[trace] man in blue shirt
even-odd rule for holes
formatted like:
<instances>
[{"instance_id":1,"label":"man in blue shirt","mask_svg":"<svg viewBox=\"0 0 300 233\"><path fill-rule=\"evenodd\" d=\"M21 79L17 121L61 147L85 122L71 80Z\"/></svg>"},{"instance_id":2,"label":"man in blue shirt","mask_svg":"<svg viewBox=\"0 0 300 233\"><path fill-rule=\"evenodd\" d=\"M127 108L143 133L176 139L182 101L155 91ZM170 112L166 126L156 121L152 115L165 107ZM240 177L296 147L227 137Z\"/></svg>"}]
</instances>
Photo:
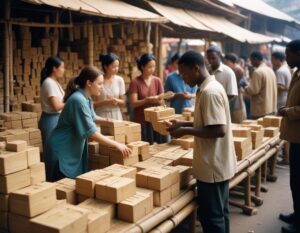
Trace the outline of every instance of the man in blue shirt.
<instances>
[{"instance_id":1,"label":"man in blue shirt","mask_svg":"<svg viewBox=\"0 0 300 233\"><path fill-rule=\"evenodd\" d=\"M184 108L187 107L192 107L191 99L196 92L197 89L196 86L192 87L185 83L178 71L178 66L176 70L177 71L175 71L168 75L166 80L164 90L165 88L165 92L170 91L174 92L175 94L170 103L170 107L174 108L176 114L180 114L182 113ZM180 57L177 55L178 58L176 63L176 65Z\"/></svg>"}]
</instances>

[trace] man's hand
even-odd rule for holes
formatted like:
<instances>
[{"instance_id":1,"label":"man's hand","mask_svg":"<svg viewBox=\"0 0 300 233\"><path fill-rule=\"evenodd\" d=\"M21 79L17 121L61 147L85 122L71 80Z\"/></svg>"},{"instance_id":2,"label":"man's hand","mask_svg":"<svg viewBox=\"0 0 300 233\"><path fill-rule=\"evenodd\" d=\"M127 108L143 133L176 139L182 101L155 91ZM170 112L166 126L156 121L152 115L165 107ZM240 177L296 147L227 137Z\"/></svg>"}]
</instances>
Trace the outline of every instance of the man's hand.
<instances>
[{"instance_id":1,"label":"man's hand","mask_svg":"<svg viewBox=\"0 0 300 233\"><path fill-rule=\"evenodd\" d=\"M287 117L287 112L288 108L287 107L283 107L278 110L278 115L280 116Z\"/></svg>"},{"instance_id":2,"label":"man's hand","mask_svg":"<svg viewBox=\"0 0 300 233\"><path fill-rule=\"evenodd\" d=\"M186 128L182 127L180 128L175 129L171 131L170 130L170 134L172 137L179 138L186 135L187 134L186 132Z\"/></svg>"},{"instance_id":3,"label":"man's hand","mask_svg":"<svg viewBox=\"0 0 300 233\"><path fill-rule=\"evenodd\" d=\"M182 127L182 122L175 120L171 120L170 122L166 121L165 123L167 127L166 130L170 132L175 130L181 127Z\"/></svg>"},{"instance_id":4,"label":"man's hand","mask_svg":"<svg viewBox=\"0 0 300 233\"><path fill-rule=\"evenodd\" d=\"M192 97L192 95L191 94L186 92L181 92L183 93L177 93L175 94L175 98L182 99L183 100L187 99L191 99Z\"/></svg>"},{"instance_id":5,"label":"man's hand","mask_svg":"<svg viewBox=\"0 0 300 233\"><path fill-rule=\"evenodd\" d=\"M146 102L150 104L160 104L160 100L161 101L158 96L151 96L146 98Z\"/></svg>"}]
</instances>

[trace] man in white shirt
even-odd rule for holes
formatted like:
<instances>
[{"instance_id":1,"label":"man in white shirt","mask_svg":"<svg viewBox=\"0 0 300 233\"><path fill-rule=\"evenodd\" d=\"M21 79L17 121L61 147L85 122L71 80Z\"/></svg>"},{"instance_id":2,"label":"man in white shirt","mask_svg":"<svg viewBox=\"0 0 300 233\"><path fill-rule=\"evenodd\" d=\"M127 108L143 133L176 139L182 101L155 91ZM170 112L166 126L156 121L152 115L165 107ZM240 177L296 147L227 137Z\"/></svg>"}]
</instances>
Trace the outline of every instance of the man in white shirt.
<instances>
[{"instance_id":1,"label":"man in white shirt","mask_svg":"<svg viewBox=\"0 0 300 233\"><path fill-rule=\"evenodd\" d=\"M225 90L229 100L230 100L236 96L238 96L238 89L236 77L232 69L229 67L223 64L221 60L221 52L219 48L215 46L212 46L207 49L206 54L206 58L210 65L210 73L215 76L216 80L221 83Z\"/></svg>"}]
</instances>

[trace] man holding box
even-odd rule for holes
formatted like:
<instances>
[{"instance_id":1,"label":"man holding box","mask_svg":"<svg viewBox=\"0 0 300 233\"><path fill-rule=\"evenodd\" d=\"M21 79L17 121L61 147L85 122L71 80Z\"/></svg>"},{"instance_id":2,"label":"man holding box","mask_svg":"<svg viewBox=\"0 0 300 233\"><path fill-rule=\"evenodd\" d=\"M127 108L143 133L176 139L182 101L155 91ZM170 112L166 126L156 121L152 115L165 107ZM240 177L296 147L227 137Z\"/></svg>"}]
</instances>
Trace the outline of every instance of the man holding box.
<instances>
[{"instance_id":1,"label":"man holding box","mask_svg":"<svg viewBox=\"0 0 300 233\"><path fill-rule=\"evenodd\" d=\"M197 181L198 194L197 201L199 205L198 215L203 228L204 233L230 233L229 214L229 179L233 177L236 171L236 159L231 128L231 122L229 105L226 93L222 85L212 76L210 76L205 66L204 60L201 54L193 51L189 51L182 56L179 61L179 71L185 82L192 87L198 85L199 89L196 96L196 100L194 118L194 123L189 122L175 121L168 125L168 129L173 137L181 137L185 135L194 135L193 173Z\"/></svg>"}]
</instances>

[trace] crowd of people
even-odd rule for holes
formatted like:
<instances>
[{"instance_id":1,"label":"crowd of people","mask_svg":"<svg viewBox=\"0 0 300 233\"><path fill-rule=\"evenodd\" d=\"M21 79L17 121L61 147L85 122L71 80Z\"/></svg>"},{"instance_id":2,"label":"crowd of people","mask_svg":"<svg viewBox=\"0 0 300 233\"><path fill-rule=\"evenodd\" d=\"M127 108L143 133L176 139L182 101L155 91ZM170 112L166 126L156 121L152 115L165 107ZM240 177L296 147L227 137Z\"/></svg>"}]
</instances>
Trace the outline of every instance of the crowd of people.
<instances>
[{"instance_id":1,"label":"crowd of people","mask_svg":"<svg viewBox=\"0 0 300 233\"><path fill-rule=\"evenodd\" d=\"M175 109L176 114L181 114L185 108L195 106L194 122L173 121L167 125L172 137L195 135L193 167L194 175L197 180L199 211L198 215L205 233L229 233L229 210L228 206L229 186L229 179L234 176L236 169L236 161L230 123L241 123L245 118L257 119L264 116L278 114L284 117L281 132L282 138L290 143L291 189L293 194L294 214L286 216L281 214L281 220L292 222L291 229L297 225L295 219L300 219L299 167L300 119L299 71L295 72L292 80L290 68L300 68L300 40L288 44L286 53L274 52L271 57L272 67L268 66L263 55L257 51L251 52L249 61L245 61L232 52L223 56L219 47L211 46L205 52L205 57L198 52L190 51L181 56L176 53L172 58L172 68L167 73L165 81L155 75L156 59L153 54L146 53L136 60L140 75L131 81L129 88L126 93L124 79L118 75L120 60L116 54L100 55L103 73L95 67L84 67L77 78L71 79L65 91L57 81L65 74L64 61L55 56L48 58L41 75L41 99L42 113L39 125L42 135L47 181L55 181L64 177L74 178L87 171L88 159L87 143L89 139L117 148L125 157L131 153L131 149L102 135L97 129L96 123L104 119L123 120L120 107L126 106L126 95L133 111L132 121L142 124L141 139L151 144L167 142L168 138L154 131L152 125L145 121L144 109L164 104L159 95L170 90L175 94L167 104ZM250 113L246 110L250 108Z\"/></svg>"}]
</instances>

